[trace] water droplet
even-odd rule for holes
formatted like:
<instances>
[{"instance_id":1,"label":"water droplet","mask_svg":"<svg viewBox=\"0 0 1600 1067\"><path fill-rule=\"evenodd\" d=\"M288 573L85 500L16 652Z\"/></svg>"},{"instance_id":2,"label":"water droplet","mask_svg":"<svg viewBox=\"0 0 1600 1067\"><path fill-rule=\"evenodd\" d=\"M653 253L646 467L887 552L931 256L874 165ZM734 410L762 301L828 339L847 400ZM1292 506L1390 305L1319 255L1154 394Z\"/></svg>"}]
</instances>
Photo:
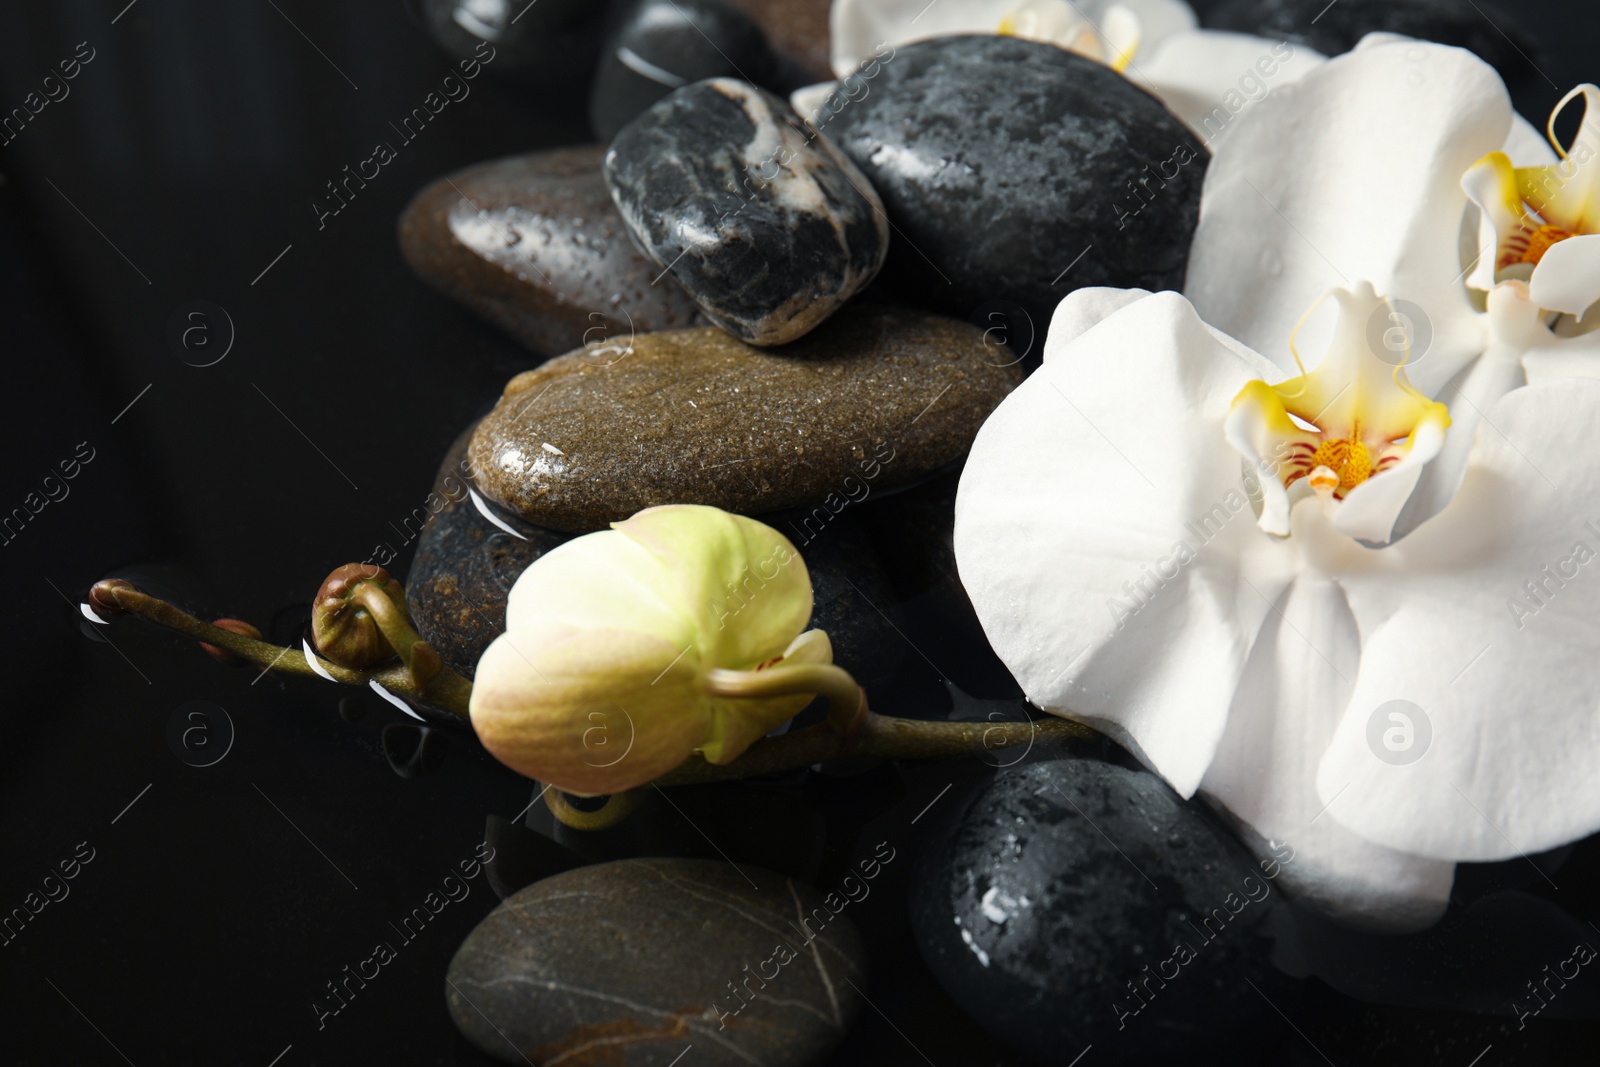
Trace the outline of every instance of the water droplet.
<instances>
[{"instance_id":1,"label":"water droplet","mask_svg":"<svg viewBox=\"0 0 1600 1067\"><path fill-rule=\"evenodd\" d=\"M1419 71L1413 71L1407 76L1408 83L1414 86L1422 85L1425 80L1425 76Z\"/></svg>"},{"instance_id":2,"label":"water droplet","mask_svg":"<svg viewBox=\"0 0 1600 1067\"><path fill-rule=\"evenodd\" d=\"M1427 52L1423 47L1415 46L1407 50L1407 59L1414 62L1419 62L1426 58Z\"/></svg>"}]
</instances>

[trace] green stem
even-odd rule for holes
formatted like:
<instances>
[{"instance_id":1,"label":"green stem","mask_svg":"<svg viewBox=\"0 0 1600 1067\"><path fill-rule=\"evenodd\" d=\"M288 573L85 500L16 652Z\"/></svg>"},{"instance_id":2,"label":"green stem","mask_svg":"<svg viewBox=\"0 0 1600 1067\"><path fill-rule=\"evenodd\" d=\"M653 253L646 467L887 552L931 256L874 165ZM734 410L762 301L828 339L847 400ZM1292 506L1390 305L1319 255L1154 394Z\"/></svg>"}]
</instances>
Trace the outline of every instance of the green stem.
<instances>
[{"instance_id":1,"label":"green stem","mask_svg":"<svg viewBox=\"0 0 1600 1067\"><path fill-rule=\"evenodd\" d=\"M867 712L865 693L848 672L833 664L781 664L753 672L713 668L707 674L707 688L710 695L738 699L767 698L788 695L816 694L828 698L831 708L827 724L840 735L848 735L856 729Z\"/></svg>"},{"instance_id":2,"label":"green stem","mask_svg":"<svg viewBox=\"0 0 1600 1067\"><path fill-rule=\"evenodd\" d=\"M104 610L125 612L174 631L218 647L267 670L304 677L319 676L302 651L276 645L228 631L199 620L171 604L142 592L126 582L110 580L97 583L91 594L91 604ZM336 682L365 687L374 681L389 691L415 699L466 720L472 683L451 671L444 669L425 684L418 684L409 665L401 664L367 670L349 669L318 656L317 663Z\"/></svg>"},{"instance_id":3,"label":"green stem","mask_svg":"<svg viewBox=\"0 0 1600 1067\"><path fill-rule=\"evenodd\" d=\"M714 766L697 754L652 784L669 786L733 780L802 768L821 762L855 757L917 759L971 755L1099 737L1092 728L1058 717L1019 722L934 722L879 715L867 709L863 692L846 671L832 664L779 665L763 671L712 670L710 680L714 694L738 698L814 693L828 697L833 707L826 722L759 741L730 763ZM226 650L265 669L302 676L317 675L301 651L277 646L210 625L119 580L97 582L90 601L103 614L127 613ZM373 681L394 693L405 695L467 721L472 683L445 668L423 684L415 680L416 645L428 648L385 596L362 601L389 639L412 653L410 662L369 670L348 669L318 657L318 663L335 681L364 687ZM593 813L569 811L575 825L624 814L630 804ZM558 798L554 805L571 808Z\"/></svg>"},{"instance_id":4,"label":"green stem","mask_svg":"<svg viewBox=\"0 0 1600 1067\"><path fill-rule=\"evenodd\" d=\"M758 741L733 761L720 765L710 764L697 755L654 782L659 786L683 785L732 780L797 769L821 762L854 757L893 759L919 759L981 754L1022 747L1024 754L1031 745L1088 740L1099 736L1092 728L1066 719L1051 717L1034 721L973 723L923 721L880 715L866 710L852 735L841 735L829 722Z\"/></svg>"}]
</instances>

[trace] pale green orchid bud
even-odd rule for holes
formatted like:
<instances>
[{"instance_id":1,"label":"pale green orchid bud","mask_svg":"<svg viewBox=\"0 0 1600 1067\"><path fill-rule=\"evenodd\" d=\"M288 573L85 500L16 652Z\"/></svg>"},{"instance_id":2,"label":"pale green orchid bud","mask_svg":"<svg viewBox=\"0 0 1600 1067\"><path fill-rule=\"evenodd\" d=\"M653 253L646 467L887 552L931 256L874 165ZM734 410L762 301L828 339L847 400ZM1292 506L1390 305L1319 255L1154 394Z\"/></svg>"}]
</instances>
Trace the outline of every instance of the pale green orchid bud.
<instances>
[{"instance_id":1,"label":"pale green orchid bud","mask_svg":"<svg viewBox=\"0 0 1600 1067\"><path fill-rule=\"evenodd\" d=\"M831 664L832 647L822 631L803 632L814 605L808 572L796 549L781 533L759 522L706 506L672 505L647 509L607 530L576 538L541 557L522 574L509 595L506 631L479 660L469 710L481 743L503 764L570 793L596 795L637 787L677 767L697 749L712 763L726 763L802 710L820 689L810 682L818 671L849 678Z\"/></svg>"}]
</instances>

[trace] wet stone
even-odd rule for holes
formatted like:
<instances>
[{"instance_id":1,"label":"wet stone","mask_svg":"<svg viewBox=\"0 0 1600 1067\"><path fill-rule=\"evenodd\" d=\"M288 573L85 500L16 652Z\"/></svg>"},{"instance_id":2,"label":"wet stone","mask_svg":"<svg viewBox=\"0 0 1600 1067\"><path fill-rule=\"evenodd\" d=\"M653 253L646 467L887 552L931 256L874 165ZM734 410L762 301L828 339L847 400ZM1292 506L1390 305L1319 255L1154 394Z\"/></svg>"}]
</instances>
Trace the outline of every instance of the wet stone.
<instances>
[{"instance_id":1,"label":"wet stone","mask_svg":"<svg viewBox=\"0 0 1600 1067\"><path fill-rule=\"evenodd\" d=\"M536 883L509 897L467 936L450 965L444 989L452 1017L464 1036L483 1052L507 1063L561 1063L665 1067L692 1045L694 1063L703 1067L804 1067L822 1062L859 1009L866 974L866 954L842 902L769 870L717 860L629 859L571 870Z\"/></svg>"},{"instance_id":2,"label":"wet stone","mask_svg":"<svg viewBox=\"0 0 1600 1067\"><path fill-rule=\"evenodd\" d=\"M855 305L797 343L775 350L754 349L715 327L639 335L626 358L601 366L576 351L516 377L474 434L469 454L483 492L530 524L575 532L599 529L649 506L672 503L708 504L741 514L759 515L847 496L861 480L875 491L915 481L964 457L980 424L1021 378L1018 369L992 364L980 330L956 320L912 311Z\"/></svg>"},{"instance_id":3,"label":"wet stone","mask_svg":"<svg viewBox=\"0 0 1600 1067\"><path fill-rule=\"evenodd\" d=\"M829 50L830 35L829 20L831 0L728 0L732 6L742 11L759 25L779 59L780 67L774 81L791 89L832 79Z\"/></svg>"},{"instance_id":4,"label":"wet stone","mask_svg":"<svg viewBox=\"0 0 1600 1067\"><path fill-rule=\"evenodd\" d=\"M443 504L422 531L406 582L407 605L415 626L451 669L471 679L483 650L505 630L506 603L511 588L526 566L571 536L524 523L484 505L515 534L488 519L468 495L464 461L471 428L454 443L435 480L432 499Z\"/></svg>"},{"instance_id":5,"label":"wet stone","mask_svg":"<svg viewBox=\"0 0 1600 1067\"><path fill-rule=\"evenodd\" d=\"M793 341L817 326L874 278L888 250L889 230L880 200L858 168L826 139L817 137L782 99L747 83L724 77L680 88L633 121L614 139L604 161L606 181L628 227L659 269L668 271L713 322L750 344L769 346Z\"/></svg>"},{"instance_id":6,"label":"wet stone","mask_svg":"<svg viewBox=\"0 0 1600 1067\"><path fill-rule=\"evenodd\" d=\"M1063 1063L1092 1043L1097 1063L1189 1062L1208 1049L1245 1042L1271 1012L1261 997L1278 989L1258 926L1282 896L1273 879L1293 857L1292 845L1282 846L1282 859L1257 861L1193 804L1187 804L1155 775L1097 759L1072 757L1007 769L964 805L947 809L954 828L929 827L930 848L912 882L911 921L922 954L946 990L980 1025L1038 1062Z\"/></svg>"},{"instance_id":7,"label":"wet stone","mask_svg":"<svg viewBox=\"0 0 1600 1067\"><path fill-rule=\"evenodd\" d=\"M590 123L598 140L609 141L630 121L677 88L709 78L738 77L764 81L778 64L758 26L747 14L717 0L644 0L634 5L606 43L595 76L590 98Z\"/></svg>"},{"instance_id":8,"label":"wet stone","mask_svg":"<svg viewBox=\"0 0 1600 1067\"><path fill-rule=\"evenodd\" d=\"M600 362L622 349L634 333L691 326L704 322L691 298L636 249L605 185L601 170L604 149L598 146L581 146L515 156L476 165L429 185L414 198L401 217L398 235L403 256L420 278L541 354L552 355L586 345Z\"/></svg>"},{"instance_id":9,"label":"wet stone","mask_svg":"<svg viewBox=\"0 0 1600 1067\"><path fill-rule=\"evenodd\" d=\"M457 486L465 486L462 466L469 430L448 454L432 491L444 505L421 533L406 587L408 606L417 629L452 669L472 679L478 658L504 629L509 591L524 568L572 535L530 526L486 503L498 519L522 534L521 538L493 524ZM890 679L905 654L905 641L874 606L892 604L894 595L871 543L847 509L837 514L825 504L813 509L761 517L791 538L804 559L814 587L814 611L810 626L828 631L836 660L869 689ZM866 483L858 478L852 485L864 493Z\"/></svg>"},{"instance_id":10,"label":"wet stone","mask_svg":"<svg viewBox=\"0 0 1600 1067\"><path fill-rule=\"evenodd\" d=\"M943 37L901 48L881 63L866 95L844 102L827 121L826 134L857 162L881 197L896 232L882 278L902 300L963 316L993 301L1023 306L1040 332L1065 294L1086 285L1175 290L1182 282L1209 154L1185 125L1152 96L1101 64L1047 44L993 35Z\"/></svg>"}]
</instances>

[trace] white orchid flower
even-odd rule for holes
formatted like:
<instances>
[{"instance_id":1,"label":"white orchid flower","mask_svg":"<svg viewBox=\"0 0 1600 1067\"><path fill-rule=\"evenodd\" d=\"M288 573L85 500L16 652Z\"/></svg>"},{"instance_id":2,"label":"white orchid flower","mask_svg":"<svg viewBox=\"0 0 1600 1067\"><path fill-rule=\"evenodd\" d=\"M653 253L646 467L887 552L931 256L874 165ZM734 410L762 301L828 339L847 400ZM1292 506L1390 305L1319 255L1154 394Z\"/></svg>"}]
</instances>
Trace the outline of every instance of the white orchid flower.
<instances>
[{"instance_id":1,"label":"white orchid flower","mask_svg":"<svg viewBox=\"0 0 1600 1067\"><path fill-rule=\"evenodd\" d=\"M1153 93L1209 142L1227 130L1234 116L1276 86L1291 83L1324 59L1312 49L1243 34L1198 29L1194 11L1181 0L932 0L834 0L830 13L831 63L838 79L870 75L900 47L936 37L957 34L1003 34L1048 43L1101 62ZM806 117L816 113L837 82L801 89L791 98L797 111Z\"/></svg>"},{"instance_id":2,"label":"white orchid flower","mask_svg":"<svg viewBox=\"0 0 1600 1067\"><path fill-rule=\"evenodd\" d=\"M1562 159L1558 163L1518 168L1503 150L1487 154L1467 172L1462 187L1481 211L1480 244L1482 252L1467 284L1485 291L1506 278L1527 279L1530 299L1539 307L1583 318L1600 297L1600 88L1587 83L1574 89L1556 106L1547 126L1549 139ZM1577 135L1569 149L1561 146L1553 129L1557 118L1569 102L1581 96L1585 109Z\"/></svg>"},{"instance_id":3,"label":"white orchid flower","mask_svg":"<svg viewBox=\"0 0 1600 1067\"><path fill-rule=\"evenodd\" d=\"M1178 294L1083 289L1065 298L1050 329L1043 366L997 408L978 434L959 486L954 539L960 575L994 648L1038 707L1091 724L1118 740L1186 797L1199 794L1228 813L1264 857L1275 839L1296 849L1282 876L1291 895L1346 922L1395 931L1425 927L1445 909L1456 862L1497 860L1554 847L1600 829L1600 671L1600 577L1585 572L1600 547L1600 457L1569 442L1600 413L1600 381L1549 382L1513 390L1490 410L1473 442L1461 491L1406 539L1378 548L1419 469L1454 430L1443 408L1368 338L1366 323L1385 306L1368 285L1335 293L1336 328L1314 371L1288 379L1275 363L1205 323Z\"/></svg>"},{"instance_id":4,"label":"white orchid flower","mask_svg":"<svg viewBox=\"0 0 1600 1067\"><path fill-rule=\"evenodd\" d=\"M1303 310L1330 288L1366 280L1390 300L1369 326L1374 341L1390 348L1396 361L1410 344L1409 376L1423 392L1450 404L1457 429L1427 470L1398 527L1401 534L1440 509L1459 487L1477 422L1507 391L1542 377L1600 372L1600 335L1578 337L1548 309L1571 307L1600 293L1600 237L1575 236L1555 242L1545 223L1581 228L1600 216L1600 159L1579 165L1600 152L1600 113L1586 123L1564 164L1531 126L1513 113L1504 85L1491 67L1462 49L1375 34L1243 114L1209 169L1184 289L1204 319L1288 369L1294 366L1287 342ZM1556 194L1543 202L1552 219L1531 218L1506 176ZM1514 246L1544 254L1535 281L1528 281L1529 265L1497 271ZM1325 340L1333 318L1325 312L1306 325L1307 344ZM1481 245L1476 199L1485 206Z\"/></svg>"}]
</instances>

